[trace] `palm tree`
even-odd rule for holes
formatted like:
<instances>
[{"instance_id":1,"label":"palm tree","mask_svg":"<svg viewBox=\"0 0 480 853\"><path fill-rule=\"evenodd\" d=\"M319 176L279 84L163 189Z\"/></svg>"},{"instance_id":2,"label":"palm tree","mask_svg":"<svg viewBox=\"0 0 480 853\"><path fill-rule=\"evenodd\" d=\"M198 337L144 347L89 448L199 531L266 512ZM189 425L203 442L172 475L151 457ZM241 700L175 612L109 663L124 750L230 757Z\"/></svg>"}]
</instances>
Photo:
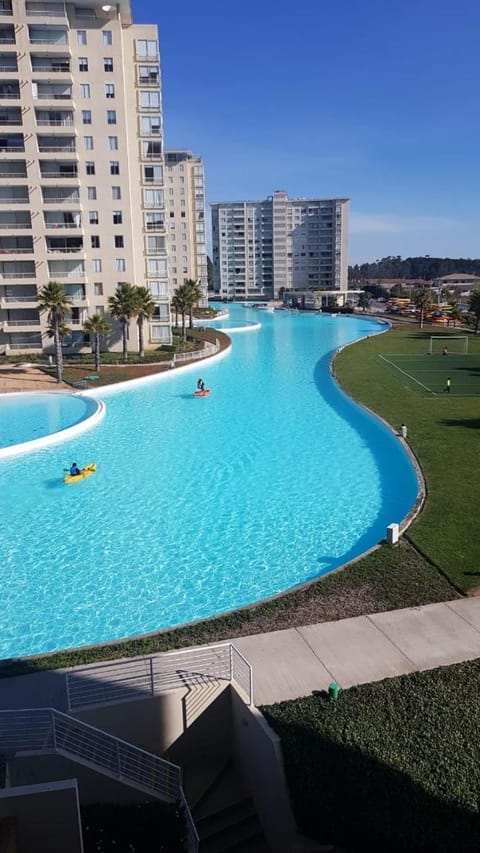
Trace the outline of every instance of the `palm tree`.
<instances>
[{"instance_id":1,"label":"palm tree","mask_svg":"<svg viewBox=\"0 0 480 853\"><path fill-rule=\"evenodd\" d=\"M111 327L102 314L96 313L87 319L83 326L84 331L90 335L90 340L95 360L95 372L99 374L100 368L100 336L106 334L110 331Z\"/></svg>"},{"instance_id":2,"label":"palm tree","mask_svg":"<svg viewBox=\"0 0 480 853\"><path fill-rule=\"evenodd\" d=\"M187 310L188 312L191 298L191 291L186 285L182 285L176 289L174 293L176 308L180 313L182 318L182 337L184 341L186 339L185 324L185 317Z\"/></svg>"},{"instance_id":3,"label":"palm tree","mask_svg":"<svg viewBox=\"0 0 480 853\"><path fill-rule=\"evenodd\" d=\"M48 312L47 318L49 327L48 333L54 340L56 364L56 380L58 384L62 381L63 367L62 339L68 332L65 323L66 316L71 312L71 303L65 293L62 285L54 281L50 281L41 290L39 294L38 307L41 313Z\"/></svg>"},{"instance_id":4,"label":"palm tree","mask_svg":"<svg viewBox=\"0 0 480 853\"><path fill-rule=\"evenodd\" d=\"M469 310L474 316L475 320L474 333L478 334L480 323L480 290L476 289L471 292L469 299Z\"/></svg>"},{"instance_id":5,"label":"palm tree","mask_svg":"<svg viewBox=\"0 0 480 853\"><path fill-rule=\"evenodd\" d=\"M180 310L178 301L176 296L175 295L170 299L170 304L173 308L175 312L175 326L178 327L178 316L179 310Z\"/></svg>"},{"instance_id":6,"label":"palm tree","mask_svg":"<svg viewBox=\"0 0 480 853\"><path fill-rule=\"evenodd\" d=\"M108 298L109 309L111 316L120 322L122 326L123 354L123 361L128 362L128 326L130 321L135 315L135 303L136 287L127 282L123 282L118 284L114 295Z\"/></svg>"},{"instance_id":7,"label":"palm tree","mask_svg":"<svg viewBox=\"0 0 480 853\"><path fill-rule=\"evenodd\" d=\"M135 314L137 319L138 331L138 344L140 357L144 358L143 322L152 317L155 309L155 305L151 293L146 287L140 286L135 287Z\"/></svg>"},{"instance_id":8,"label":"palm tree","mask_svg":"<svg viewBox=\"0 0 480 853\"><path fill-rule=\"evenodd\" d=\"M365 313L368 307L370 299L370 294L363 290L359 297L358 302L358 306L362 308L364 313Z\"/></svg>"},{"instance_id":9,"label":"palm tree","mask_svg":"<svg viewBox=\"0 0 480 853\"><path fill-rule=\"evenodd\" d=\"M430 291L423 286L415 291L414 296L414 304L419 312L419 322L420 328L423 328L425 315L432 305L432 300Z\"/></svg>"},{"instance_id":10,"label":"palm tree","mask_svg":"<svg viewBox=\"0 0 480 853\"><path fill-rule=\"evenodd\" d=\"M456 301L456 300L452 299L448 303L451 309L449 316L453 321L454 329L456 326L457 322L461 322L463 318L460 310Z\"/></svg>"},{"instance_id":11,"label":"palm tree","mask_svg":"<svg viewBox=\"0 0 480 853\"><path fill-rule=\"evenodd\" d=\"M202 291L198 280L190 279L186 279L184 283L185 288L187 288L188 292L189 327L191 330L193 327L193 308L198 305L198 303L202 297Z\"/></svg>"}]
</instances>

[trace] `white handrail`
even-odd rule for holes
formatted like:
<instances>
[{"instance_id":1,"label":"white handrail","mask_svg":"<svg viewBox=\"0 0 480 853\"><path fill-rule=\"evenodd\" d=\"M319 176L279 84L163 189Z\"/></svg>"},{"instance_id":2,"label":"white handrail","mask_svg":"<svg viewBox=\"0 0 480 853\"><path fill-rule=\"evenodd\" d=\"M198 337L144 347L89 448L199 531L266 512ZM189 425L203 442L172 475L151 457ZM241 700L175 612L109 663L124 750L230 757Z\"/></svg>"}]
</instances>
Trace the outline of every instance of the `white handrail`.
<instances>
[{"instance_id":1,"label":"white handrail","mask_svg":"<svg viewBox=\"0 0 480 853\"><path fill-rule=\"evenodd\" d=\"M248 704L253 704L253 682L251 665L233 644L226 643L213 646L206 646L74 669L66 673L67 708L71 711L90 706L143 699L173 689L220 680L234 682L246 696Z\"/></svg>"}]
</instances>

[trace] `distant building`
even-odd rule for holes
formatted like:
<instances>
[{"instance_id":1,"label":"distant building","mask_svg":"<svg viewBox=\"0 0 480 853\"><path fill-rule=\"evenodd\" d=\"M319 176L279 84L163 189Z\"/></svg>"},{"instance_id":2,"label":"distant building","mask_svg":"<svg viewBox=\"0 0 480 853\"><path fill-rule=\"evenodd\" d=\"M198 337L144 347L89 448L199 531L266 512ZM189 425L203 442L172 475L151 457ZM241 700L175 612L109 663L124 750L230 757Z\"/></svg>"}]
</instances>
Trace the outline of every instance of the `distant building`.
<instances>
[{"instance_id":1,"label":"distant building","mask_svg":"<svg viewBox=\"0 0 480 853\"><path fill-rule=\"evenodd\" d=\"M433 288L452 290L458 292L467 292L480 287L480 277L470 274L454 273L435 279L432 284Z\"/></svg>"},{"instance_id":2,"label":"distant building","mask_svg":"<svg viewBox=\"0 0 480 853\"><path fill-rule=\"evenodd\" d=\"M171 295L187 279L198 280L203 294L203 304L207 305L208 293L207 259L205 228L205 189L204 168L201 158L188 151L165 151L165 184L167 215L169 265L169 286Z\"/></svg>"},{"instance_id":3,"label":"distant building","mask_svg":"<svg viewBox=\"0 0 480 853\"><path fill-rule=\"evenodd\" d=\"M348 262L348 198L320 199L289 199L286 192L276 191L264 201L216 202L212 207L213 289L222 299L240 300L279 299L285 290L306 291L314 290L347 292Z\"/></svg>"}]
</instances>

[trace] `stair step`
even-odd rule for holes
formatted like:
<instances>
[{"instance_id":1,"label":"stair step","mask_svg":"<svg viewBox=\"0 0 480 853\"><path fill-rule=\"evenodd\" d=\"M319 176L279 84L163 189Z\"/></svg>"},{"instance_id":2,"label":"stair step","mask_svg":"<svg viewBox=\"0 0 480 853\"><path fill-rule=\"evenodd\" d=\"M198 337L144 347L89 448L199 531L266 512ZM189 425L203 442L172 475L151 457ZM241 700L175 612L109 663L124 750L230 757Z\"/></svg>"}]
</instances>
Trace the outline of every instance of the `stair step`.
<instances>
[{"instance_id":1,"label":"stair step","mask_svg":"<svg viewBox=\"0 0 480 853\"><path fill-rule=\"evenodd\" d=\"M204 790L202 796L197 799L193 805L192 810L194 817L196 821L217 813L245 799L247 792L240 775L232 762L229 761L218 775L212 779L210 786ZM190 801L187 795L187 799L190 805Z\"/></svg>"},{"instance_id":2,"label":"stair step","mask_svg":"<svg viewBox=\"0 0 480 853\"><path fill-rule=\"evenodd\" d=\"M262 829L259 823L258 818L254 815L237 822L225 828L220 832L204 840L200 836L200 847L201 853L241 853L242 850L248 850L247 844L259 843L264 838Z\"/></svg>"},{"instance_id":3,"label":"stair step","mask_svg":"<svg viewBox=\"0 0 480 853\"><path fill-rule=\"evenodd\" d=\"M232 824L240 822L248 818L256 817L254 806L252 801L249 797L232 804L213 814L208 815L202 818L196 818L196 826L202 841L220 833L225 829L231 827Z\"/></svg>"},{"instance_id":4,"label":"stair step","mask_svg":"<svg viewBox=\"0 0 480 853\"><path fill-rule=\"evenodd\" d=\"M189 807L193 812L197 807L209 794L225 777L231 762L219 759L214 761L191 763L183 767L183 787Z\"/></svg>"}]
</instances>

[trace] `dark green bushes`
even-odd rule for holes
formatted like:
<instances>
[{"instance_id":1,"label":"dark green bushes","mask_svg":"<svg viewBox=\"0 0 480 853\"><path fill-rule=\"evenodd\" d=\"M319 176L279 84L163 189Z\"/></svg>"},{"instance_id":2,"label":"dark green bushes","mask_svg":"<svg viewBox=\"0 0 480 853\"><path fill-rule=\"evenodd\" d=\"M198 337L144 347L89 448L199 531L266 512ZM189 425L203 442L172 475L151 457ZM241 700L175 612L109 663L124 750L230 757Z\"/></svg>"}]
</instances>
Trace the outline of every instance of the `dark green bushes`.
<instances>
[{"instance_id":1,"label":"dark green bushes","mask_svg":"<svg viewBox=\"0 0 480 853\"><path fill-rule=\"evenodd\" d=\"M480 744L478 736L478 722L480 715L480 660L362 686L341 692L338 701L331 701L326 694L261 709L281 738L287 776L296 815L301 831L323 843L329 842L344 845L355 851L402 853L476 853L480 848L478 801L480 790Z\"/></svg>"}]
</instances>

